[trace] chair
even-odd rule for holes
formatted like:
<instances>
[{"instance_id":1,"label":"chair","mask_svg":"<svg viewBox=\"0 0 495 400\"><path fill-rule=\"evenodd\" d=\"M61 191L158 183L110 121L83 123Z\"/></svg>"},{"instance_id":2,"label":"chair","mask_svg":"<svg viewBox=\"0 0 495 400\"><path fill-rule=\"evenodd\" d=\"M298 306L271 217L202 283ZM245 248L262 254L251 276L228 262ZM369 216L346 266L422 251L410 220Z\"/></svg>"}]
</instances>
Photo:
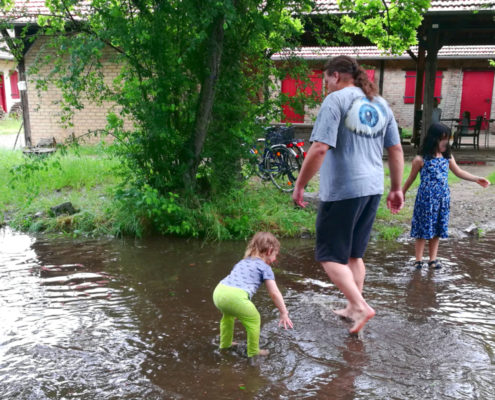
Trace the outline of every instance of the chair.
<instances>
[{"instance_id":1,"label":"chair","mask_svg":"<svg viewBox=\"0 0 495 400\"><path fill-rule=\"evenodd\" d=\"M455 147L459 148L463 145L473 145L474 149L479 149L479 138L482 124L483 120L483 116L477 116L474 125L470 125L470 119L467 117L463 117L461 124L458 125L457 130L454 137L454 141ZM473 143L462 143L462 137L473 137Z\"/></svg>"}]
</instances>

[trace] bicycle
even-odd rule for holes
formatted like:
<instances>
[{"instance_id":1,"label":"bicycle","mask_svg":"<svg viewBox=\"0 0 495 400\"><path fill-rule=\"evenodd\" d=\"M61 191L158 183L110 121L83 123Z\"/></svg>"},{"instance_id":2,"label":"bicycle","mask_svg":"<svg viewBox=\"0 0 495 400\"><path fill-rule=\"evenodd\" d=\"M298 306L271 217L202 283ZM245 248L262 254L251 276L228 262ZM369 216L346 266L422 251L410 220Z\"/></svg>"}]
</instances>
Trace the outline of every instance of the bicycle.
<instances>
[{"instance_id":1,"label":"bicycle","mask_svg":"<svg viewBox=\"0 0 495 400\"><path fill-rule=\"evenodd\" d=\"M299 139L294 139L294 127L271 127L266 129L266 134L265 138L259 138L250 150L250 157L243 166L243 171L254 171L262 180L266 180L270 179L277 188L285 192L292 192L303 161L306 155L304 148L304 141ZM249 177L250 175L244 177Z\"/></svg>"}]
</instances>

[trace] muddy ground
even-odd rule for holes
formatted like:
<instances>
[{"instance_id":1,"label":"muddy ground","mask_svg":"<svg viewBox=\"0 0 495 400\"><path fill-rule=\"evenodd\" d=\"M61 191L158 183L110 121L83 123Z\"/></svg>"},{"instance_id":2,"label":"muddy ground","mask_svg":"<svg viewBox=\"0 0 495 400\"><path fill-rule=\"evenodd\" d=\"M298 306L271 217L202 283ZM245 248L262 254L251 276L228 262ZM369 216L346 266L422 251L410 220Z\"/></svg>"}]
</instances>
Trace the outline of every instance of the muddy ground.
<instances>
[{"instance_id":1,"label":"muddy ground","mask_svg":"<svg viewBox=\"0 0 495 400\"><path fill-rule=\"evenodd\" d=\"M462 180L461 181L451 185L451 212L449 230L452 231L451 236L463 236L470 227L472 228L476 227L473 232L477 232L482 233L495 230L495 185L484 188L475 183ZM475 175L486 177L495 171L495 164L490 163L486 165L460 165L461 168Z\"/></svg>"}]
</instances>

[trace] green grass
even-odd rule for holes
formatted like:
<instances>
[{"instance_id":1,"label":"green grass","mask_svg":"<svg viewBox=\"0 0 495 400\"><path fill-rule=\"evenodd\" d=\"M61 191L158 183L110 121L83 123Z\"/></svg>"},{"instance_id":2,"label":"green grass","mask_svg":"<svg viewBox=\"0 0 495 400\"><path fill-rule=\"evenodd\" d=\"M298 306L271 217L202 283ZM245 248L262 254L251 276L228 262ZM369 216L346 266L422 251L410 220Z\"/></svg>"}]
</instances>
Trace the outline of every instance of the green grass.
<instances>
[{"instance_id":1,"label":"green grass","mask_svg":"<svg viewBox=\"0 0 495 400\"><path fill-rule=\"evenodd\" d=\"M8 117L4 119L0 119L0 135L15 134L19 133L18 132L22 122L22 118L16 119L9 117Z\"/></svg>"},{"instance_id":2,"label":"green grass","mask_svg":"<svg viewBox=\"0 0 495 400\"><path fill-rule=\"evenodd\" d=\"M254 178L244 187L209 201L201 201L187 207L180 199L171 201L161 197L156 199L152 193L127 198L115 190L123 181L115 171L120 162L101 149L90 147L81 147L77 155L72 149L65 154L58 152L46 159L46 163L25 163L25 156L20 152L0 150L0 179L5 190L0 191L0 223L5 220L14 228L25 231L64 232L70 235L87 235L92 236L109 235L141 235L157 233L204 237L216 240L246 238L259 230L269 230L281 237L297 236L306 231L314 234L315 213L311 210L294 209L290 194L281 193L270 182L262 183ZM49 208L70 200L78 212L71 216L53 216Z\"/></svg>"},{"instance_id":3,"label":"green grass","mask_svg":"<svg viewBox=\"0 0 495 400\"><path fill-rule=\"evenodd\" d=\"M0 150L0 180L3 184L0 194L0 219L9 219L9 224L15 228L26 231L42 231L56 232L61 231L91 234L103 234L111 232L111 223L106 216L108 208L112 206L113 188L120 180L115 173L115 168L118 164L117 160L106 155L102 150L95 147L90 149L81 149L79 156L72 150L64 154L58 152L46 159L46 163L35 162L26 164L24 155L19 151ZM79 213L69 217L53 217L49 208L70 200Z\"/></svg>"},{"instance_id":4,"label":"green grass","mask_svg":"<svg viewBox=\"0 0 495 400\"><path fill-rule=\"evenodd\" d=\"M0 223L7 221L13 227L24 231L65 232L70 235L87 235L91 236L112 235L137 235L156 234L204 237L213 240L237 239L250 237L255 231L264 230L271 231L279 237L300 237L302 233L314 234L315 229L316 209L309 207L305 209L295 208L290 194L279 192L270 181L264 182L254 176L245 186L209 200L185 200L176 195L168 197L160 196L151 189L143 192L129 191L119 192L116 188L123 183L123 178L115 172L120 163L101 147L81 147L77 153L73 149L64 154L60 151L46 159L47 163L25 163L25 156L20 152L0 150L0 180L3 189L0 193ZM399 214L392 215L385 205L390 180L385 178L385 193L381 201L374 227L374 236L390 242L409 230L416 192L420 180L418 176L406 195L405 205ZM69 200L79 212L71 216L53 216L49 208ZM314 178L307 187L307 191L318 191L318 181ZM406 163L403 180L408 178L411 163ZM449 175L450 184L460 180L454 176ZM495 173L488 178L494 183Z\"/></svg>"},{"instance_id":5,"label":"green grass","mask_svg":"<svg viewBox=\"0 0 495 400\"><path fill-rule=\"evenodd\" d=\"M412 128L408 128L404 127L402 128L401 137L404 138L411 138L412 136Z\"/></svg>"},{"instance_id":6,"label":"green grass","mask_svg":"<svg viewBox=\"0 0 495 400\"><path fill-rule=\"evenodd\" d=\"M495 184L495 172L494 172L487 177L487 178L490 182L491 184Z\"/></svg>"}]
</instances>

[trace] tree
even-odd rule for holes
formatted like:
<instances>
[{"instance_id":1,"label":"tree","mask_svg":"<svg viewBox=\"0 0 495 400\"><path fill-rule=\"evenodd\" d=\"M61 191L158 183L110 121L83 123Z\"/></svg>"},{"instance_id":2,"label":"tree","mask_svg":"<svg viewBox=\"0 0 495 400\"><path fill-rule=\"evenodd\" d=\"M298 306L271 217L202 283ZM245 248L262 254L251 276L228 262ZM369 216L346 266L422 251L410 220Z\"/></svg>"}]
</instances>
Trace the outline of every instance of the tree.
<instances>
[{"instance_id":1,"label":"tree","mask_svg":"<svg viewBox=\"0 0 495 400\"><path fill-rule=\"evenodd\" d=\"M340 0L339 5L341 10L348 13L342 17L342 26L344 31L355 34L359 34L367 38L382 50L394 54L401 55L412 46L417 44L417 30L421 23L424 15L430 6L430 0Z\"/></svg>"},{"instance_id":2,"label":"tree","mask_svg":"<svg viewBox=\"0 0 495 400\"><path fill-rule=\"evenodd\" d=\"M112 101L117 107L108 116L107 132L115 137L116 148L131 175L131 183L138 187L150 186L163 195L170 192L193 193L200 189L212 193L228 188L237 179L233 171L246 147L242 145L261 132L254 122L257 115L272 115L281 109L278 101L258 101L258 93L276 72L270 55L284 48L296 46L304 27L297 15L309 9L309 0L268 0L94 0L82 2L75 0L47 0L51 14L38 17L39 35L51 39L44 45L38 66L30 70L33 75L44 62L53 66L52 73L37 80L39 90L55 84L63 94L64 123L70 125L73 112L83 108L85 101ZM118 79L113 82L105 80L104 63L116 63L121 69ZM124 121L133 121L129 129Z\"/></svg>"}]
</instances>

